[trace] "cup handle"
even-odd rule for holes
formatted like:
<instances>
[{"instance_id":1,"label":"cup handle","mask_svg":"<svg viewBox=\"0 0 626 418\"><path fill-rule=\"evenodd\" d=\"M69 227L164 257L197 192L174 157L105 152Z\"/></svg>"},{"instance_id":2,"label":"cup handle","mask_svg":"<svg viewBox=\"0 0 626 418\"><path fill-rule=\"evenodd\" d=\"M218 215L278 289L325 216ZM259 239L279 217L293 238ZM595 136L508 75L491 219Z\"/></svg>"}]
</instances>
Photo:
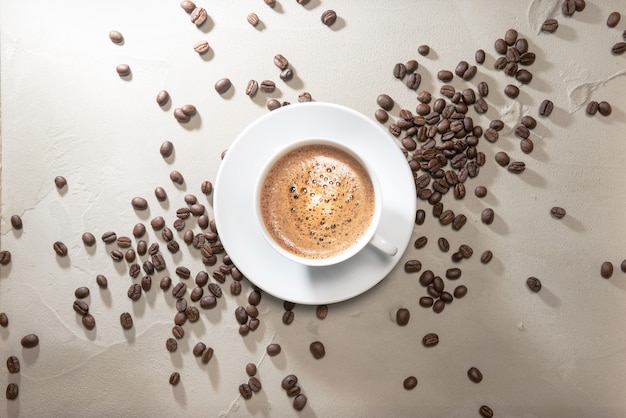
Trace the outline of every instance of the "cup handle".
<instances>
[{"instance_id":1,"label":"cup handle","mask_svg":"<svg viewBox=\"0 0 626 418\"><path fill-rule=\"evenodd\" d=\"M385 254L391 256L395 256L398 250L396 246L388 241L378 234L375 234L369 242L373 246Z\"/></svg>"}]
</instances>

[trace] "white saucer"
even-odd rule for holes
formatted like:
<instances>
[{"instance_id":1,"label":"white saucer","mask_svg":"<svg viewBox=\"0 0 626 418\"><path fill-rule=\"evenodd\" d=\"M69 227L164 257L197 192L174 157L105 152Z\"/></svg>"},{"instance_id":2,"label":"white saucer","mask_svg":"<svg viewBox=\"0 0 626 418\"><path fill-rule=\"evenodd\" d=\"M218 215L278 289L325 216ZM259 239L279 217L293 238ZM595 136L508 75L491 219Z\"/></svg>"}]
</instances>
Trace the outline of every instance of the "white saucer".
<instances>
[{"instance_id":1,"label":"white saucer","mask_svg":"<svg viewBox=\"0 0 626 418\"><path fill-rule=\"evenodd\" d=\"M266 292L280 299L302 304L326 304L338 302L360 295L380 282L395 266L409 243L415 219L416 197L413 177L402 151L385 130L377 123L354 110L338 105L316 102L289 105L270 112L254 122L241 133L228 149L217 174L213 199L215 221L221 241L229 255L242 273L253 283ZM400 249L392 258L369 246L347 261L328 267L306 267L288 260L273 249L262 236L254 215L253 200L255 183L265 163L277 151L294 140L317 138L334 138L353 150L376 171L383 193L383 210L378 232Z\"/></svg>"}]
</instances>

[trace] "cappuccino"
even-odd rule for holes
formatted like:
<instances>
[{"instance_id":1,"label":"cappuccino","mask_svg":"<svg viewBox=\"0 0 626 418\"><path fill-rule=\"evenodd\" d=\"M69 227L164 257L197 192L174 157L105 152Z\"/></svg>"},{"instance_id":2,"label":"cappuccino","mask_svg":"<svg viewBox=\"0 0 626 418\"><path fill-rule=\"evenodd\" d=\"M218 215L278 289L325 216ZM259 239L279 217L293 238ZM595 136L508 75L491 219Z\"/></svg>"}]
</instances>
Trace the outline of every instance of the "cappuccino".
<instances>
[{"instance_id":1,"label":"cappuccino","mask_svg":"<svg viewBox=\"0 0 626 418\"><path fill-rule=\"evenodd\" d=\"M282 156L271 166L262 183L260 193L260 212L263 223L270 236L283 248L294 255L310 259L324 259L334 257L354 245L368 230L373 219L376 205L374 187L371 179L365 167L349 153L331 145L321 144L309 144L293 149Z\"/></svg>"}]
</instances>

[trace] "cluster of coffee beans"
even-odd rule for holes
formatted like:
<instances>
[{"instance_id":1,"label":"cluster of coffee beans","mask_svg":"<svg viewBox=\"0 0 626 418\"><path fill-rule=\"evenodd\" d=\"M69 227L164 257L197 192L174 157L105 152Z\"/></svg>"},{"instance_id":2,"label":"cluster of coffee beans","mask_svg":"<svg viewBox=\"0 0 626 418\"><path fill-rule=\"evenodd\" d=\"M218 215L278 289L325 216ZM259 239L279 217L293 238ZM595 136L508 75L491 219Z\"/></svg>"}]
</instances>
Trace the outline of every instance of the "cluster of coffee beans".
<instances>
[{"instance_id":1,"label":"cluster of coffee beans","mask_svg":"<svg viewBox=\"0 0 626 418\"><path fill-rule=\"evenodd\" d=\"M298 376L291 374L286 376L285 376L281 383L281 386L286 392L289 397L293 397L293 401L292 404L294 409L298 410L302 410L305 406L308 400L305 394L302 393L302 389L298 384Z\"/></svg>"},{"instance_id":2,"label":"cluster of coffee beans","mask_svg":"<svg viewBox=\"0 0 626 418\"><path fill-rule=\"evenodd\" d=\"M252 398L253 394L258 392L262 389L262 385L260 380L256 377L257 371L257 366L253 363L248 363L245 368L246 373L249 377L247 383L242 383L239 387L239 392L243 399L248 399Z\"/></svg>"},{"instance_id":3,"label":"cluster of coffee beans","mask_svg":"<svg viewBox=\"0 0 626 418\"><path fill-rule=\"evenodd\" d=\"M18 357L14 355L10 355L6 361L7 370L12 375L20 373L21 367L20 362ZM20 341L23 348L28 349L33 348L39 345L39 337L35 334L27 334ZM11 400L17 399L19 392L19 385L15 382L9 382L6 388L6 399ZM8 317L3 311L0 315L0 326L4 327L8 327Z\"/></svg>"},{"instance_id":4,"label":"cluster of coffee beans","mask_svg":"<svg viewBox=\"0 0 626 418\"><path fill-rule=\"evenodd\" d=\"M511 28L506 31L504 38L499 38L495 41L494 46L496 52L501 55L496 61L494 65L496 70L501 70L508 76L514 77L520 84L528 84L532 79L532 73L524 68L519 68L519 66L531 66L535 61L535 53L528 51L529 46L526 38L519 38L517 30ZM505 88L505 94L510 97L516 98L519 92L516 86L510 85Z\"/></svg>"}]
</instances>

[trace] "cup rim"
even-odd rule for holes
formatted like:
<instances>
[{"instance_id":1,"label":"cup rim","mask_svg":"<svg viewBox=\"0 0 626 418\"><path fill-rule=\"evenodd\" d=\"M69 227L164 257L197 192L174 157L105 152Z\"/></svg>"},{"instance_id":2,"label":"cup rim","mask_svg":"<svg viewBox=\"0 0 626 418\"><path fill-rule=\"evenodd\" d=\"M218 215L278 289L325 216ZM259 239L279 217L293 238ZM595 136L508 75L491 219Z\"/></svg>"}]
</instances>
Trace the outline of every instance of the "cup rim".
<instances>
[{"instance_id":1,"label":"cup rim","mask_svg":"<svg viewBox=\"0 0 626 418\"><path fill-rule=\"evenodd\" d=\"M376 175L371 166L352 150L335 139L322 137L297 139L278 149L271 158L266 161L256 181L253 196L253 202L256 222L263 238L277 252L291 261L307 266L315 267L335 265L347 260L361 251L371 240L377 231L382 214L382 191ZM343 251L331 257L316 259L307 258L291 253L275 241L265 226L259 205L262 186L269 171L278 160L288 153L298 148L314 144L328 145L340 149L355 158L366 170L373 186L375 199L374 212L369 226L360 239Z\"/></svg>"}]
</instances>

